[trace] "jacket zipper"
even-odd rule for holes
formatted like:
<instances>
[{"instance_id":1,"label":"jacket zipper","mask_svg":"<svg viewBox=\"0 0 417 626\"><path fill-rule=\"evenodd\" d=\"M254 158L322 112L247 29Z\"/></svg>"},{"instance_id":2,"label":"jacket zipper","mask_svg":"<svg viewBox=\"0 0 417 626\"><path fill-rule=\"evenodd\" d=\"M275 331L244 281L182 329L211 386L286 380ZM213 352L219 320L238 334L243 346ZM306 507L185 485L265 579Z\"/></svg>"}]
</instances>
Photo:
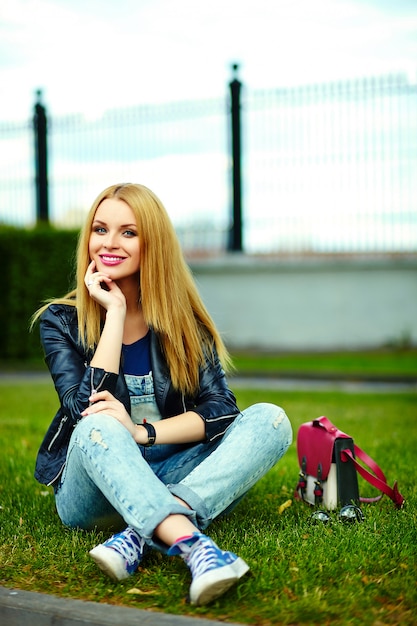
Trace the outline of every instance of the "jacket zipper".
<instances>
[{"instance_id":1,"label":"jacket zipper","mask_svg":"<svg viewBox=\"0 0 417 626\"><path fill-rule=\"evenodd\" d=\"M95 389L94 384L94 374L95 370L94 367L91 367L90 379L91 381L91 395L92 395L98 392L103 385L108 375L106 372L104 374L101 380ZM90 402L89 407L92 403Z\"/></svg>"},{"instance_id":2,"label":"jacket zipper","mask_svg":"<svg viewBox=\"0 0 417 626\"><path fill-rule=\"evenodd\" d=\"M50 451L52 447L60 433L65 423L68 419L68 416L66 415L65 414L62 418L58 428L48 447L48 451Z\"/></svg>"},{"instance_id":3,"label":"jacket zipper","mask_svg":"<svg viewBox=\"0 0 417 626\"><path fill-rule=\"evenodd\" d=\"M55 478L48 483L47 482L47 486L52 486L57 480L62 473L66 464L67 463L63 463L63 464L60 469L58 473L58 474L54 477Z\"/></svg>"}]
</instances>

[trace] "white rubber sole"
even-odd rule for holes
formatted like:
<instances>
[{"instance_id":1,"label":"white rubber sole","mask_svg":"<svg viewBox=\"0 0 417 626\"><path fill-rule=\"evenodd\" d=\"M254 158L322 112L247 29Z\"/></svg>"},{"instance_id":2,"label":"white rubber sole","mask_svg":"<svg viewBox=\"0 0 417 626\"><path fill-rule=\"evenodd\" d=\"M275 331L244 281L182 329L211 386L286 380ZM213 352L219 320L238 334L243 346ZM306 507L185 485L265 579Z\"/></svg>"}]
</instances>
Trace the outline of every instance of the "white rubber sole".
<instances>
[{"instance_id":1,"label":"white rubber sole","mask_svg":"<svg viewBox=\"0 0 417 626\"><path fill-rule=\"evenodd\" d=\"M219 597L229 589L242 577L249 571L249 566L239 557L233 563L222 567L211 570L202 575L192 582L189 595L191 604L198 605L202 605L207 604Z\"/></svg>"},{"instance_id":2,"label":"white rubber sole","mask_svg":"<svg viewBox=\"0 0 417 626\"><path fill-rule=\"evenodd\" d=\"M92 558L101 570L114 580L119 581L128 578L130 575L125 568L124 559L116 551L101 544L93 548L89 553Z\"/></svg>"}]
</instances>

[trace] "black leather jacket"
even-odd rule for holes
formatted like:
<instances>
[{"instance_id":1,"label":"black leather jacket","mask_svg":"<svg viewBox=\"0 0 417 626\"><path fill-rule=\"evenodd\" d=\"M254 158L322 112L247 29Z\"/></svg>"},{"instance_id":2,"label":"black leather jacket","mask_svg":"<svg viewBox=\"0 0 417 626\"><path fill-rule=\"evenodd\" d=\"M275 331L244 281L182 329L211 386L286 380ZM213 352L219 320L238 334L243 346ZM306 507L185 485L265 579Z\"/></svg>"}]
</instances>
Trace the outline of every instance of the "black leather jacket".
<instances>
[{"instance_id":1,"label":"black leather jacket","mask_svg":"<svg viewBox=\"0 0 417 626\"><path fill-rule=\"evenodd\" d=\"M37 456L35 472L35 477L39 482L49 485L55 483L63 470L70 438L74 428L81 418L81 413L88 405L92 389L109 391L124 404L126 409L130 414L130 400L124 376L121 371L117 374L89 366L93 352L84 350L78 339L78 328L76 308L72 306L53 304L42 315L40 321L40 332L46 360L60 401L60 407L48 429ZM197 412L205 422L206 441L212 441L221 436L239 413L235 398L227 385L225 375L216 353L212 359L208 359L200 371L200 385L197 393L192 397L185 396L173 388L168 368L161 349L157 334L151 330L150 353L156 403L163 418L169 417L191 410Z\"/></svg>"}]
</instances>

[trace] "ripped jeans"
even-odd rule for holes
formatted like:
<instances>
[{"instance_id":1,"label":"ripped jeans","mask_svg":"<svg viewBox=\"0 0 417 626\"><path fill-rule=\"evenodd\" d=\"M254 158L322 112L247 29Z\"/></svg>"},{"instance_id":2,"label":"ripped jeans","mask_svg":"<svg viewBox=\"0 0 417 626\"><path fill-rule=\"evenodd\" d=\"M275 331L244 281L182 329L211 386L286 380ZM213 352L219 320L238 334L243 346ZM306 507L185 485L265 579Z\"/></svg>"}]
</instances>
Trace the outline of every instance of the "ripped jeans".
<instances>
[{"instance_id":1,"label":"ripped jeans","mask_svg":"<svg viewBox=\"0 0 417 626\"><path fill-rule=\"evenodd\" d=\"M128 525L132 527L151 545L155 545L152 539L155 528L170 514L181 514L189 516L194 524L203 531L217 516L230 510L246 493L285 453L292 441L291 425L283 409L271 404L256 404L241 412L219 440L210 443L155 445L147 448L136 444L128 430L114 418L103 414L86 416L77 424L71 438L65 467L55 495L58 514L65 525L84 529L105 528L120 530ZM187 503L190 509L181 504L174 496Z\"/></svg>"}]
</instances>

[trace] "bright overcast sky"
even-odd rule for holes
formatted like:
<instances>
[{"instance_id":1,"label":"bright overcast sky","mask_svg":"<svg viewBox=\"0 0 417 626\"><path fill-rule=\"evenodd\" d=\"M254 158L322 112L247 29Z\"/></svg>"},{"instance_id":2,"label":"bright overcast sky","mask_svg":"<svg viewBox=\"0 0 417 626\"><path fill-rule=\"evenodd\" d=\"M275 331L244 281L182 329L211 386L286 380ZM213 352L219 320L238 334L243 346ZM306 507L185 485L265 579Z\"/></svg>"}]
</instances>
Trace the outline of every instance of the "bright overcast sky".
<instances>
[{"instance_id":1,"label":"bright overcast sky","mask_svg":"<svg viewBox=\"0 0 417 626\"><path fill-rule=\"evenodd\" d=\"M239 61L241 81L252 87L274 87L405 71L414 83L417 73L417 0L42 0L0 0L0 121L24 119L31 115L35 89L43 88L45 101L51 114L84 112L94 117L109 108L135 104L219 96L224 94L231 76L230 65Z\"/></svg>"}]
</instances>

